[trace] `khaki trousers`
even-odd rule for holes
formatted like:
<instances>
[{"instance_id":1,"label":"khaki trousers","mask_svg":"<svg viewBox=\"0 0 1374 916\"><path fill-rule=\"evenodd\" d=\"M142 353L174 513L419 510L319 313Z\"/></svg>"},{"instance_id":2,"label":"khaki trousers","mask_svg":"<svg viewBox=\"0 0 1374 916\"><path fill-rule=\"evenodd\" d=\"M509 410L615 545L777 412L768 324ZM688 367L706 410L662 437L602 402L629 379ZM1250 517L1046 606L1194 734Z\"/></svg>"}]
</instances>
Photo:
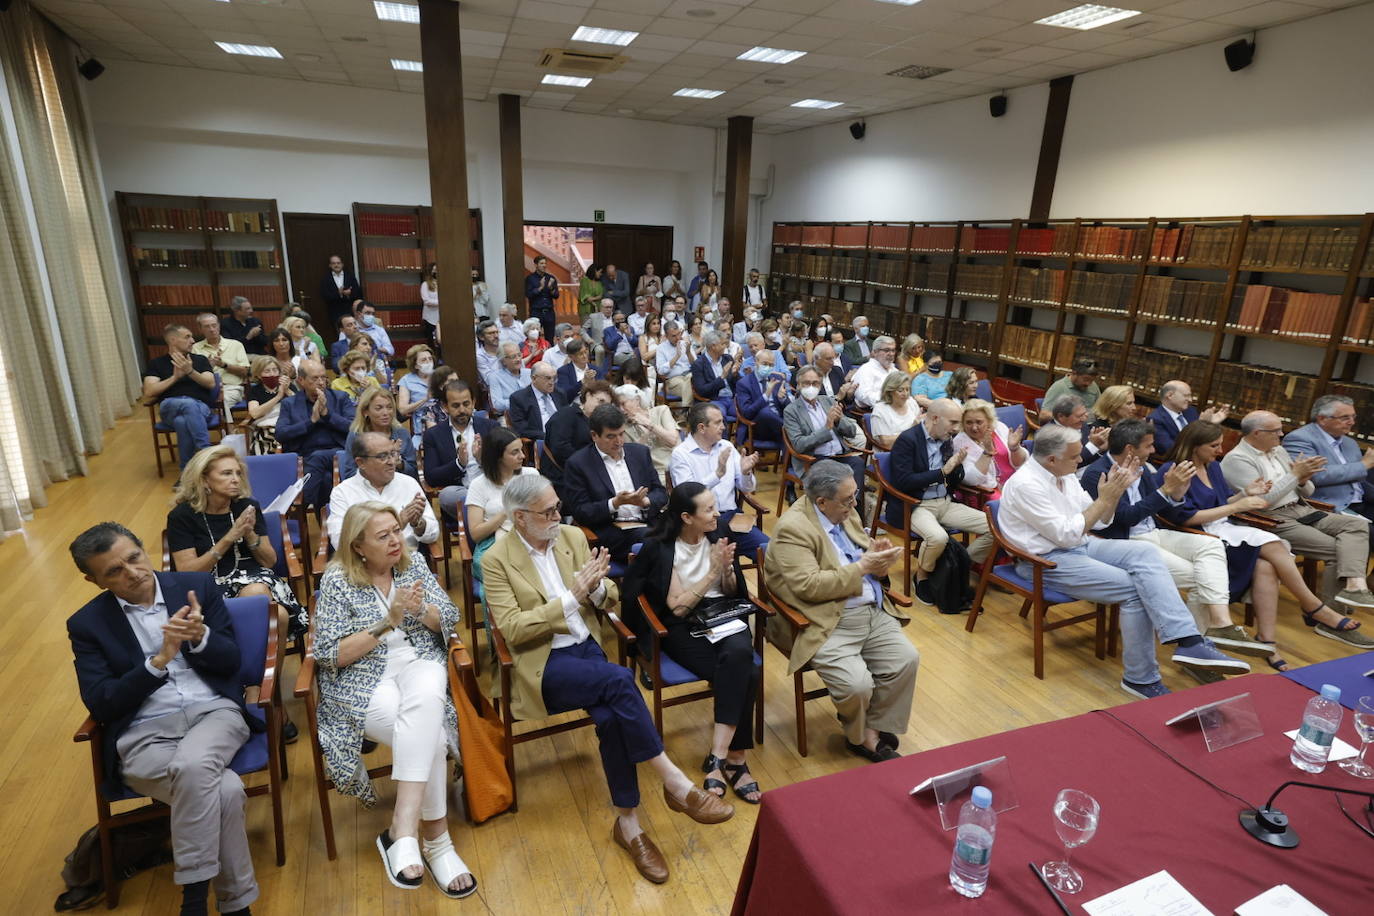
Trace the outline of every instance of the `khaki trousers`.
<instances>
[{"instance_id":1,"label":"khaki trousers","mask_svg":"<svg viewBox=\"0 0 1374 916\"><path fill-rule=\"evenodd\" d=\"M865 728L901 735L908 727L920 654L905 636L898 622L871 603L845 609L835 629L812 658L810 664L820 675L834 702L847 739L854 744L862 744Z\"/></svg>"},{"instance_id":2,"label":"khaki trousers","mask_svg":"<svg viewBox=\"0 0 1374 916\"><path fill-rule=\"evenodd\" d=\"M690 372L676 377L666 379L664 383L667 394L677 396L681 399L680 403L672 405L675 410L686 410L692 405L693 397Z\"/></svg>"},{"instance_id":3,"label":"khaki trousers","mask_svg":"<svg viewBox=\"0 0 1374 916\"><path fill-rule=\"evenodd\" d=\"M976 565L983 561L991 549L992 541L984 513L946 497L926 499L912 511L912 530L923 539L917 554L918 568L925 573L931 572L935 567L949 540L948 528L969 532L979 535L968 548L971 562Z\"/></svg>"},{"instance_id":4,"label":"khaki trousers","mask_svg":"<svg viewBox=\"0 0 1374 916\"><path fill-rule=\"evenodd\" d=\"M1294 553L1324 561L1326 565L1321 590L1323 597L1329 599L1340 590L1336 579L1367 576L1370 547L1369 523L1363 519L1336 513L1323 513L1322 518L1313 524L1301 524L1296 520L1318 511L1297 502L1264 513L1279 523L1273 533L1289 542Z\"/></svg>"},{"instance_id":5,"label":"khaki trousers","mask_svg":"<svg viewBox=\"0 0 1374 916\"><path fill-rule=\"evenodd\" d=\"M1156 528L1149 532L1130 539L1149 542L1158 547L1163 561L1178 588L1189 591L1190 605L1230 605L1229 576L1224 543L1218 538L1206 535Z\"/></svg>"}]
</instances>

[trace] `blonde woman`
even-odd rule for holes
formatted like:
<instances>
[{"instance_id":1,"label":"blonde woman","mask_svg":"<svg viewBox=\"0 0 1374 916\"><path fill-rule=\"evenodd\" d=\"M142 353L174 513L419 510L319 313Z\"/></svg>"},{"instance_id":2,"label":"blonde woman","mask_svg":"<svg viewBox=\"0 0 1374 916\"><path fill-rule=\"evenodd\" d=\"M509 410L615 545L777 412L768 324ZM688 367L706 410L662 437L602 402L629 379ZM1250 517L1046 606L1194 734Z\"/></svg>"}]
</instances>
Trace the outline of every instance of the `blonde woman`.
<instances>
[{"instance_id":1,"label":"blonde woman","mask_svg":"<svg viewBox=\"0 0 1374 916\"><path fill-rule=\"evenodd\" d=\"M257 356L251 361L250 384L246 395L250 434L249 451L256 455L275 453L278 447L275 432L281 401L295 393L291 379L283 374L279 362L271 356Z\"/></svg>"},{"instance_id":2,"label":"blonde woman","mask_svg":"<svg viewBox=\"0 0 1374 916\"><path fill-rule=\"evenodd\" d=\"M302 360L321 360L320 351L314 342L307 334L307 323L301 318L293 316L283 320L280 325L290 336L292 344L292 365L298 369Z\"/></svg>"},{"instance_id":3,"label":"blonde woman","mask_svg":"<svg viewBox=\"0 0 1374 916\"><path fill-rule=\"evenodd\" d=\"M1023 425L1011 430L997 418L995 409L991 403L977 398L970 398L963 406L962 429L956 436L953 443L954 451L965 450L964 481L971 485L989 487L997 491L994 498L1000 497L1000 487L1029 457L1028 450L1020 444L1024 433Z\"/></svg>"},{"instance_id":4,"label":"blonde woman","mask_svg":"<svg viewBox=\"0 0 1374 916\"><path fill-rule=\"evenodd\" d=\"M431 347L425 344L417 344L407 350L405 358L408 373L399 379L397 412L400 419L411 421L412 432L418 436L424 429L419 424L417 414L430 400L430 382L437 362L434 351Z\"/></svg>"},{"instance_id":5,"label":"blonde woman","mask_svg":"<svg viewBox=\"0 0 1374 916\"><path fill-rule=\"evenodd\" d=\"M396 470L418 479L416 464L416 448L412 436L398 423L395 397L389 389L371 386L359 399L349 433L339 457L340 480L347 479L357 472L357 467L352 455L352 444L356 436L366 432L374 432L387 436L396 444L400 451L402 463Z\"/></svg>"},{"instance_id":6,"label":"blonde woman","mask_svg":"<svg viewBox=\"0 0 1374 916\"><path fill-rule=\"evenodd\" d=\"M361 352L368 360L368 375L375 378L379 385L386 388L390 388L392 377L390 366L385 358L377 355L375 343L366 333L356 332L349 340L349 350Z\"/></svg>"},{"instance_id":7,"label":"blonde woman","mask_svg":"<svg viewBox=\"0 0 1374 916\"><path fill-rule=\"evenodd\" d=\"M1103 390L1092 407L1093 420L1092 427L1110 427L1119 421L1137 416L1134 389L1127 385L1112 385Z\"/></svg>"},{"instance_id":8,"label":"blonde woman","mask_svg":"<svg viewBox=\"0 0 1374 916\"><path fill-rule=\"evenodd\" d=\"M907 335L902 342L895 366L914 378L922 372L925 366L924 356L925 348L925 341L918 335L914 333Z\"/></svg>"},{"instance_id":9,"label":"blonde woman","mask_svg":"<svg viewBox=\"0 0 1374 916\"><path fill-rule=\"evenodd\" d=\"M880 390L880 400L873 408L869 421L869 433L882 450L891 450L893 444L901 433L913 426L921 418L921 409L910 393L911 377L902 371L893 370L885 377Z\"/></svg>"},{"instance_id":10,"label":"blonde woman","mask_svg":"<svg viewBox=\"0 0 1374 916\"><path fill-rule=\"evenodd\" d=\"M307 630L306 614L289 585L272 570L277 561L260 505L252 497L245 465L232 446L218 445L199 450L185 466L174 494L174 504L166 519L167 541L173 565L180 572L212 572L225 597L267 596L286 611L290 620L290 633L293 637Z\"/></svg>"},{"instance_id":11,"label":"blonde woman","mask_svg":"<svg viewBox=\"0 0 1374 916\"><path fill-rule=\"evenodd\" d=\"M356 405L366 391L380 387L377 378L371 374L371 360L369 356L357 350L349 350L339 360L339 375L330 383L330 387L345 394Z\"/></svg>"},{"instance_id":12,"label":"blonde woman","mask_svg":"<svg viewBox=\"0 0 1374 916\"><path fill-rule=\"evenodd\" d=\"M326 773L341 794L357 797L369 808L378 800L361 753L364 739L391 745L396 800L389 826L375 840L389 881L400 889L418 889L427 870L442 893L451 898L468 897L478 885L453 846L447 826L448 756L458 757L456 716L447 689L446 636L459 626L459 613L425 564L406 549L398 514L383 502L369 501L350 506L342 522L340 548L324 573L317 594L314 649L319 683L318 729Z\"/></svg>"}]
</instances>

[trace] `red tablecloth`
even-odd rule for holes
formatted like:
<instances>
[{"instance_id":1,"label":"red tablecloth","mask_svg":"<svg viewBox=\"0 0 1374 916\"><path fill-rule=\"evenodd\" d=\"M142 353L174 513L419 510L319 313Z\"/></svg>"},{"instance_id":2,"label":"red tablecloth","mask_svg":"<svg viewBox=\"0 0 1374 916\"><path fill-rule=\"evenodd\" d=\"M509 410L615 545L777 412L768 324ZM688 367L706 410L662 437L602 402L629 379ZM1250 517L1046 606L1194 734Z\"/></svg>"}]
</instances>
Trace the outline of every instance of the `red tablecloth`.
<instances>
[{"instance_id":1,"label":"red tablecloth","mask_svg":"<svg viewBox=\"0 0 1374 916\"><path fill-rule=\"evenodd\" d=\"M1286 882L1332 916L1374 910L1374 842L1343 818L1331 793L1289 787L1275 804L1289 815L1301 845L1288 851L1264 845L1243 831L1237 819L1241 809L1261 805L1283 780L1300 779L1371 792L1374 782L1355 779L1333 765L1315 777L1297 770L1287 759L1292 742L1281 734L1297 727L1311 691L1278 676L1253 675L1158 698L991 736L766 792L734 901L734 914L912 913L959 907L960 911L1054 913L1054 903L1026 866L1061 857L1062 848L1053 829L1051 809L1057 791L1070 786L1087 791L1101 803L1099 832L1072 856L1086 883L1085 891L1065 898L1072 912L1082 913L1082 903L1164 868L1218 916L1274 885ZM980 899L963 899L947 883L954 831L943 831L932 795L909 796L909 789L929 777L1001 755L1008 756L1020 806L1000 814L989 887ZM1189 708L1249 691L1265 730L1262 737L1210 754L1197 726L1168 728L1163 721ZM1199 774L1251 802L1246 806L1183 769L1121 723L1125 721ZM1358 743L1348 714L1339 733L1347 742ZM1345 796L1347 809L1360 818L1363 798Z\"/></svg>"}]
</instances>

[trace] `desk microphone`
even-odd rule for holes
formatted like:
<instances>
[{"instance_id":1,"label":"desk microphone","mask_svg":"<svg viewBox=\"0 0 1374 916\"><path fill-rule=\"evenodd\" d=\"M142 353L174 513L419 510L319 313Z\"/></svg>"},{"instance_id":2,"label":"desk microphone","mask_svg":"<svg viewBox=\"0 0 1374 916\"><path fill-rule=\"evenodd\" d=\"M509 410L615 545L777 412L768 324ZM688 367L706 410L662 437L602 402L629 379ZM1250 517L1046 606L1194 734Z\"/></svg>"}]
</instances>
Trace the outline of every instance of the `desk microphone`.
<instances>
[{"instance_id":1,"label":"desk microphone","mask_svg":"<svg viewBox=\"0 0 1374 916\"><path fill-rule=\"evenodd\" d=\"M1240 823L1248 833L1266 844L1282 848L1295 848L1299 842L1298 834L1292 829L1287 815L1273 806L1273 802L1286 787L1295 786L1361 796L1371 799L1370 806L1374 808L1374 793L1300 781L1286 781L1277 788L1262 808L1243 810L1239 816Z\"/></svg>"}]
</instances>

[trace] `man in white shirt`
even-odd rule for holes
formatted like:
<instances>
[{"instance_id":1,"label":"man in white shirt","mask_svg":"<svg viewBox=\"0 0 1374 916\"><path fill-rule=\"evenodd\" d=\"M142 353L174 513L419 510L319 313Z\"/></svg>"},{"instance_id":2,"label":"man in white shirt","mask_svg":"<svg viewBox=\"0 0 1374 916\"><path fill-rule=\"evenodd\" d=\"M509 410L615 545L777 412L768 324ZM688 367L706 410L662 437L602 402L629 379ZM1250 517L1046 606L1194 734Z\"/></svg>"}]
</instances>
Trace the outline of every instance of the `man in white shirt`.
<instances>
[{"instance_id":1,"label":"man in white shirt","mask_svg":"<svg viewBox=\"0 0 1374 916\"><path fill-rule=\"evenodd\" d=\"M245 387L244 383L250 372L249 360L243 344L236 340L222 336L218 315L208 312L197 316L197 322L203 339L193 344L191 352L206 357L221 382L222 401L227 408L239 404L243 399Z\"/></svg>"},{"instance_id":2,"label":"man in white shirt","mask_svg":"<svg viewBox=\"0 0 1374 916\"><path fill-rule=\"evenodd\" d=\"M676 396L681 399L672 405L676 411L685 411L692 401L691 376L691 362L681 326L674 322L665 322L663 326L664 339L658 346L655 353L655 367L659 378L664 379L667 394Z\"/></svg>"},{"instance_id":3,"label":"man in white shirt","mask_svg":"<svg viewBox=\"0 0 1374 916\"><path fill-rule=\"evenodd\" d=\"M1136 697L1150 698L1171 693L1161 680L1155 655L1154 636L1157 631L1161 642L1174 645L1173 662L1205 672L1232 674L1249 672L1249 664L1223 654L1201 636L1155 546L1142 541L1089 537L1089 531L1109 526L1121 497L1139 476L1138 462L1113 467L1100 481L1095 501L1083 490L1076 476L1082 445L1078 432L1063 427L1046 425L1035 436L1032 460L1024 463L1004 484L997 524L1006 540L1017 548L1057 564L1042 572L1044 585L1081 600L1120 605L1120 627L1122 635L1123 690ZM1033 576L1029 562L1019 561L1016 571L1028 580Z\"/></svg>"},{"instance_id":4,"label":"man in white shirt","mask_svg":"<svg viewBox=\"0 0 1374 916\"><path fill-rule=\"evenodd\" d=\"M749 278L744 290L742 302L746 307L753 307L761 311L767 307L767 296L766 289L760 284L760 271L756 268L749 270Z\"/></svg>"},{"instance_id":5,"label":"man in white shirt","mask_svg":"<svg viewBox=\"0 0 1374 916\"><path fill-rule=\"evenodd\" d=\"M561 322L556 325L555 330L554 346L544 352L540 362L548 365L556 371L569 360L565 348L567 343L576 336L570 323Z\"/></svg>"},{"instance_id":6,"label":"man in white shirt","mask_svg":"<svg viewBox=\"0 0 1374 916\"><path fill-rule=\"evenodd\" d=\"M483 321L479 328L477 352L477 366L480 380L483 387L489 387L488 376L499 368L501 359L500 344L500 331L495 323L488 321Z\"/></svg>"},{"instance_id":7,"label":"man in white shirt","mask_svg":"<svg viewBox=\"0 0 1374 916\"><path fill-rule=\"evenodd\" d=\"M376 353L389 361L394 355L396 351L388 333L377 316L375 307L372 303L365 301L359 301L355 306L355 316L358 320L361 331L366 334L372 340Z\"/></svg>"},{"instance_id":8,"label":"man in white shirt","mask_svg":"<svg viewBox=\"0 0 1374 916\"><path fill-rule=\"evenodd\" d=\"M861 407L871 407L880 402L882 385L888 374L893 369L896 353L896 343L892 337L880 336L873 343L870 358L863 362L852 377L855 387L855 403Z\"/></svg>"},{"instance_id":9,"label":"man in white shirt","mask_svg":"<svg viewBox=\"0 0 1374 916\"><path fill-rule=\"evenodd\" d=\"M740 514L736 492L753 493L758 485L753 471L759 458L756 452L743 457L732 444L724 439L725 421L719 407L710 402L696 402L687 414L688 437L674 448L669 462L669 472L675 486L693 480L711 489L715 495L719 516L718 533L736 544L738 556L754 557L758 548L767 546L769 539L756 525L730 524Z\"/></svg>"},{"instance_id":10,"label":"man in white shirt","mask_svg":"<svg viewBox=\"0 0 1374 916\"><path fill-rule=\"evenodd\" d=\"M628 316L628 323L637 338L645 333L646 324L651 311L650 298L645 296L639 296L634 299L635 311Z\"/></svg>"},{"instance_id":11,"label":"man in white shirt","mask_svg":"<svg viewBox=\"0 0 1374 916\"><path fill-rule=\"evenodd\" d=\"M359 471L333 489L330 499L327 533L336 550L343 548L339 541L345 515L349 507L367 501L380 501L396 509L399 515L407 550L415 550L419 543L431 544L439 537L439 528L430 504L418 482L408 475L395 472L402 458L398 445L382 433L366 432L354 436L351 452Z\"/></svg>"},{"instance_id":12,"label":"man in white shirt","mask_svg":"<svg viewBox=\"0 0 1374 916\"><path fill-rule=\"evenodd\" d=\"M498 308L496 322L502 343L512 343L518 348L522 345L526 338L523 324L515 319L515 307L507 302Z\"/></svg>"}]
</instances>

